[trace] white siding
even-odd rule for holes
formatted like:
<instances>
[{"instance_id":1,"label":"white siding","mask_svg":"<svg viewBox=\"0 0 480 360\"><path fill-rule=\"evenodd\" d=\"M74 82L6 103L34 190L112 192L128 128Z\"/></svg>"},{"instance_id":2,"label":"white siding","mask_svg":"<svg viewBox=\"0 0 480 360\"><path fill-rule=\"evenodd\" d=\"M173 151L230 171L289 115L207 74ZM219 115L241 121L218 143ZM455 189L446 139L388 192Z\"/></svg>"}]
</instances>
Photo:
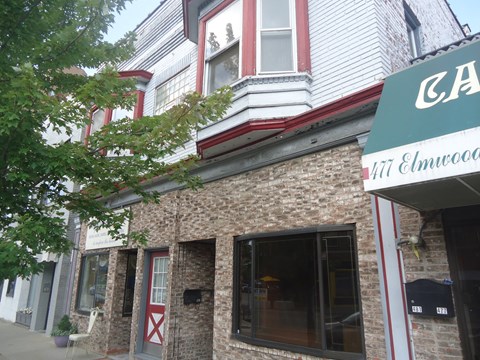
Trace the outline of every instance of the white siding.
<instances>
[{"instance_id":1,"label":"white siding","mask_svg":"<svg viewBox=\"0 0 480 360\"><path fill-rule=\"evenodd\" d=\"M378 83L391 73L409 66L410 56L404 12L403 0L308 0L312 69L311 76L298 74L279 76L277 80L267 76L255 76L240 80L234 84L236 95L233 103L224 120L207 126L198 135L198 139L204 139L253 119L269 119L297 115ZM183 35L182 7L180 0L167 0L161 7L138 27L137 54L120 66L120 70L147 70L154 74L146 89L144 113L149 116L153 114L156 87L179 71L188 67L188 76L191 90L195 89L197 63L197 45L185 39ZM409 5L421 24L421 47L423 52L428 52L459 39L463 36L460 28L450 11L445 0L407 0ZM179 150L177 155L166 159L169 163L184 156L197 153L193 142Z\"/></svg>"},{"instance_id":2,"label":"white siding","mask_svg":"<svg viewBox=\"0 0 480 360\"><path fill-rule=\"evenodd\" d=\"M386 75L382 64L380 46L377 31L377 23L375 13L375 5L373 1L366 1L350 0L346 1L310 0L309 5L310 39L311 45L312 75L314 79L312 86L312 104L317 107L376 83Z\"/></svg>"}]
</instances>

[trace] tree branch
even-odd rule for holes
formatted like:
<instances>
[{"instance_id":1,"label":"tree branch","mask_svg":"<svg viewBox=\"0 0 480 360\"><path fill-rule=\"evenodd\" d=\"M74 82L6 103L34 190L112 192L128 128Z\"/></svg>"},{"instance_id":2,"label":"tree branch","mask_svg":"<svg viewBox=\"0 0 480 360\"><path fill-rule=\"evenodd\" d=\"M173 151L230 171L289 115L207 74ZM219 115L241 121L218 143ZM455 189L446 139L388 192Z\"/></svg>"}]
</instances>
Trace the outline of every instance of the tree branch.
<instances>
[{"instance_id":1,"label":"tree branch","mask_svg":"<svg viewBox=\"0 0 480 360\"><path fill-rule=\"evenodd\" d=\"M34 8L35 8L43 1L41 0L37 0L29 9L24 15L23 17L19 17L19 18L15 26L10 27L10 29L13 29L13 33L12 31L11 34L15 34L16 30L20 29L20 24L24 23L25 21L30 15ZM13 36L5 36L6 40L0 45L0 51L2 51L6 46L13 38Z\"/></svg>"}]
</instances>

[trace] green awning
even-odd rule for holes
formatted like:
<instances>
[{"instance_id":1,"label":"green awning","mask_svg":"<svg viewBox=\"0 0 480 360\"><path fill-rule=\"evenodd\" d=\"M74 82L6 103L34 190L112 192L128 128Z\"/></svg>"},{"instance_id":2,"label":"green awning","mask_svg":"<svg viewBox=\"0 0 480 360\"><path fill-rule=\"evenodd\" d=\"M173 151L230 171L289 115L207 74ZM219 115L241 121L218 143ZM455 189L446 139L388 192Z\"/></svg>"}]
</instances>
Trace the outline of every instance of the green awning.
<instances>
[{"instance_id":1,"label":"green awning","mask_svg":"<svg viewBox=\"0 0 480 360\"><path fill-rule=\"evenodd\" d=\"M386 80L373 126L362 157L365 190L396 201L421 209L427 209L466 205L473 203L480 203L480 190L478 178L480 173L480 41L475 41L431 58L390 76ZM469 188L466 201L432 201L431 197L441 195L434 192L430 193L428 184L435 182L430 189L457 190L463 194L465 189L457 189L457 185ZM424 200L414 189L419 185L425 195Z\"/></svg>"}]
</instances>

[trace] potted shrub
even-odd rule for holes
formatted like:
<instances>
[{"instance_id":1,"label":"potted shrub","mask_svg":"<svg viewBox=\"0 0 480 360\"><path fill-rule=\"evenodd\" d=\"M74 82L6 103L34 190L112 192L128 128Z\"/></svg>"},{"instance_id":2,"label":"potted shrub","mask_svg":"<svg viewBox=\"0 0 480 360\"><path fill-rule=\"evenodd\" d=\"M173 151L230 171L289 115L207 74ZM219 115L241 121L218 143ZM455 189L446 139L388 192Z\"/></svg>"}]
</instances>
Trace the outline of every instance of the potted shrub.
<instances>
[{"instance_id":1,"label":"potted shrub","mask_svg":"<svg viewBox=\"0 0 480 360\"><path fill-rule=\"evenodd\" d=\"M54 338L54 342L57 347L66 347L68 342L69 334L77 334L78 330L77 326L71 322L68 315L64 315L57 324L52 331L50 335Z\"/></svg>"}]
</instances>

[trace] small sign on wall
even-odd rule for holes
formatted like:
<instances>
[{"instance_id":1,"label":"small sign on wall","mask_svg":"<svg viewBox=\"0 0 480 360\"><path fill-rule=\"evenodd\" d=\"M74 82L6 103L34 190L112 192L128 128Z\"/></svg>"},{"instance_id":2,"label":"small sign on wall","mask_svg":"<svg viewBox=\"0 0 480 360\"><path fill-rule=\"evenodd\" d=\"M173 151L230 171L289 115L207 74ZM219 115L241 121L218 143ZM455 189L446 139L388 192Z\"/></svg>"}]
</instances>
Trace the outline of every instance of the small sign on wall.
<instances>
[{"instance_id":1,"label":"small sign on wall","mask_svg":"<svg viewBox=\"0 0 480 360\"><path fill-rule=\"evenodd\" d=\"M113 247L122 246L124 245L122 240L116 240L111 237L108 233L108 229L104 228L100 228L99 230L95 230L94 228L89 226L87 229L86 241L85 248L86 250L97 249ZM128 234L129 228L129 222L130 221L126 220L121 229L119 233L122 234ZM125 212L125 209L120 210Z\"/></svg>"},{"instance_id":2,"label":"small sign on wall","mask_svg":"<svg viewBox=\"0 0 480 360\"><path fill-rule=\"evenodd\" d=\"M408 313L414 315L418 315L434 317L454 317L455 315L452 297L452 285L427 279L418 279L418 280L411 282L405 284L407 301Z\"/></svg>"}]
</instances>

